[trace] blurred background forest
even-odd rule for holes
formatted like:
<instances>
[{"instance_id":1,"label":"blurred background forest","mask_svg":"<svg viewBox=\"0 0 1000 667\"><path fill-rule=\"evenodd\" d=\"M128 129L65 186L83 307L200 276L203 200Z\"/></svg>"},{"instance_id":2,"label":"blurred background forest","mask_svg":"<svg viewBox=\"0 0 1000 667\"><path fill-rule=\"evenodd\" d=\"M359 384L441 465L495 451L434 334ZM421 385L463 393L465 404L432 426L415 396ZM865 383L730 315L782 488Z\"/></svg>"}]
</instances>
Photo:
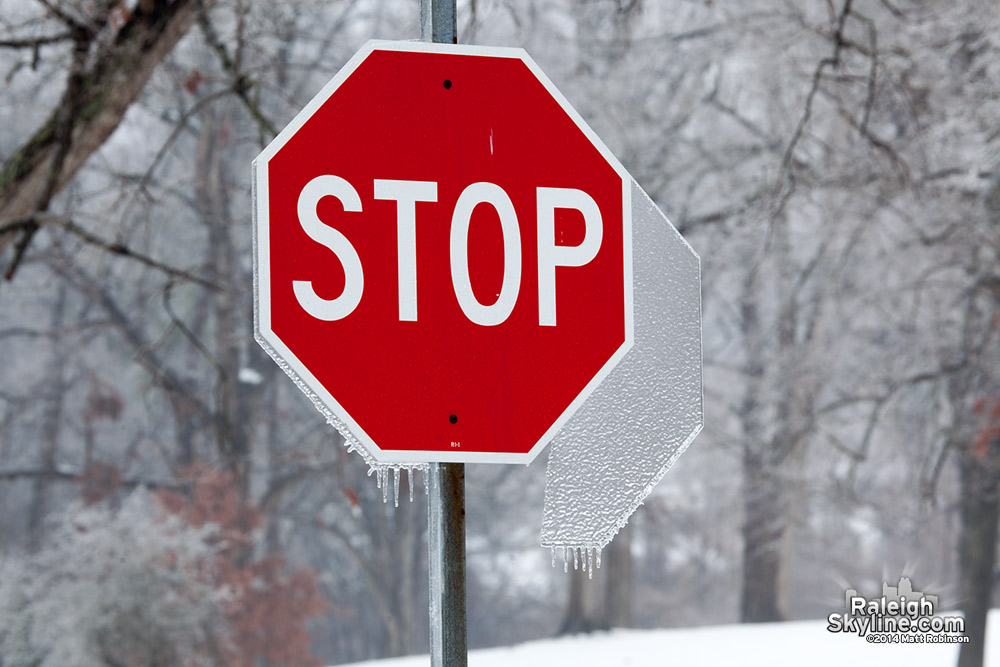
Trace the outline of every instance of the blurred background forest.
<instances>
[{"instance_id":1,"label":"blurred background forest","mask_svg":"<svg viewBox=\"0 0 1000 667\"><path fill-rule=\"evenodd\" d=\"M993 597L1000 497L1000 8L994 0L461 0L458 27L460 42L524 47L702 256L706 428L610 546L593 581L551 566L549 552L538 547L545 457L528 467L468 465L469 634L473 648L611 626L660 627L823 617L842 608L845 587L873 595L902 575L967 616L973 638ZM427 651L426 512L420 478L413 503L404 477L398 508L308 401L253 341L250 161L367 39L417 39L420 7L410 0L0 0L0 646L0 665L319 665ZM982 661L975 640L962 653L966 666Z\"/></svg>"}]
</instances>

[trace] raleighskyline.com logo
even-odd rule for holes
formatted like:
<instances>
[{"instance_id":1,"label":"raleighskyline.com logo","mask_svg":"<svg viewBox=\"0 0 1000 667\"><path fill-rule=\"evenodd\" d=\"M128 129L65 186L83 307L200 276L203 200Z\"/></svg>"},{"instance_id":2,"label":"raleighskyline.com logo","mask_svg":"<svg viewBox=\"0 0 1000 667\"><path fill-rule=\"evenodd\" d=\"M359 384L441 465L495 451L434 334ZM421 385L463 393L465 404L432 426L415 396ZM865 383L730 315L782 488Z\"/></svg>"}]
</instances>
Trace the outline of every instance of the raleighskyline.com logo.
<instances>
[{"instance_id":1,"label":"raleighskyline.com logo","mask_svg":"<svg viewBox=\"0 0 1000 667\"><path fill-rule=\"evenodd\" d=\"M965 619L960 616L943 617L935 615L938 597L913 590L909 578L901 577L896 587L883 582L882 596L877 598L867 598L858 594L855 589L848 589L845 594L846 613L831 613L827 618L827 630L832 633L848 633L864 637L868 643L967 643L969 638L964 635Z\"/></svg>"}]
</instances>

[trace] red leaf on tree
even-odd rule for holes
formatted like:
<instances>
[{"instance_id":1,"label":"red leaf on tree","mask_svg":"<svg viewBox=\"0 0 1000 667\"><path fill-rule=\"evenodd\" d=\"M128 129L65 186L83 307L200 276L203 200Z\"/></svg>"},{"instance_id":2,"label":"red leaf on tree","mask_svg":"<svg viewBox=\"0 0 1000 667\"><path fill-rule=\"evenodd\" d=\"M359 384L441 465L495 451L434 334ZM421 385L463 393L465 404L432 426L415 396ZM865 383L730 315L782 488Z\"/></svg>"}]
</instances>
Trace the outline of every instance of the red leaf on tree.
<instances>
[{"instance_id":1,"label":"red leaf on tree","mask_svg":"<svg viewBox=\"0 0 1000 667\"><path fill-rule=\"evenodd\" d=\"M1000 399L992 397L980 397L974 402L973 413L979 417L981 423L973 441L973 451L976 457L983 461L988 462L991 458L998 459L997 465L1000 465Z\"/></svg>"},{"instance_id":2,"label":"red leaf on tree","mask_svg":"<svg viewBox=\"0 0 1000 667\"><path fill-rule=\"evenodd\" d=\"M200 85L204 80L204 76L197 67L193 67L190 71L183 84L186 91L191 94L195 94L197 91Z\"/></svg>"}]
</instances>

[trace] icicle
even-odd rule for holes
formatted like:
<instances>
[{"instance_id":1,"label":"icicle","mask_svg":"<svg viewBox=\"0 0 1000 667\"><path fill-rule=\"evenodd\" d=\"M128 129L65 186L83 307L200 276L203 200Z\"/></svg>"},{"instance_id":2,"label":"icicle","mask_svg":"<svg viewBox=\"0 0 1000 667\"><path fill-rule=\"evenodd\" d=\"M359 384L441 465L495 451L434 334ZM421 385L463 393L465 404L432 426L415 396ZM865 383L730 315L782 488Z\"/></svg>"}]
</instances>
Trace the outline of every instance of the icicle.
<instances>
[{"instance_id":1,"label":"icicle","mask_svg":"<svg viewBox=\"0 0 1000 667\"><path fill-rule=\"evenodd\" d=\"M380 470L380 487L383 493L383 502L386 503L388 502L388 468L383 466Z\"/></svg>"},{"instance_id":2,"label":"icicle","mask_svg":"<svg viewBox=\"0 0 1000 667\"><path fill-rule=\"evenodd\" d=\"M556 560L555 549L556 549L553 545L551 548L551 564L552 568L555 568L556 564Z\"/></svg>"},{"instance_id":3,"label":"icicle","mask_svg":"<svg viewBox=\"0 0 1000 667\"><path fill-rule=\"evenodd\" d=\"M407 467L407 474L409 493L409 501L412 503L414 499L414 487L415 469L411 467Z\"/></svg>"},{"instance_id":4,"label":"icicle","mask_svg":"<svg viewBox=\"0 0 1000 667\"><path fill-rule=\"evenodd\" d=\"M573 552L574 570L579 570L579 548L573 548Z\"/></svg>"},{"instance_id":5,"label":"icicle","mask_svg":"<svg viewBox=\"0 0 1000 667\"><path fill-rule=\"evenodd\" d=\"M596 556L596 566L599 570L601 566L601 559L602 549L598 548L595 548Z\"/></svg>"},{"instance_id":6,"label":"icicle","mask_svg":"<svg viewBox=\"0 0 1000 667\"><path fill-rule=\"evenodd\" d=\"M562 547L563 552L564 568L564 573L568 572L568 551L566 547Z\"/></svg>"},{"instance_id":7,"label":"icicle","mask_svg":"<svg viewBox=\"0 0 1000 667\"><path fill-rule=\"evenodd\" d=\"M593 569L592 550L588 546L587 551L587 564L588 578L592 580L594 574Z\"/></svg>"},{"instance_id":8,"label":"icicle","mask_svg":"<svg viewBox=\"0 0 1000 667\"><path fill-rule=\"evenodd\" d=\"M398 508L399 502L399 495L400 471L399 467L394 467L393 470L394 498L394 506Z\"/></svg>"}]
</instances>

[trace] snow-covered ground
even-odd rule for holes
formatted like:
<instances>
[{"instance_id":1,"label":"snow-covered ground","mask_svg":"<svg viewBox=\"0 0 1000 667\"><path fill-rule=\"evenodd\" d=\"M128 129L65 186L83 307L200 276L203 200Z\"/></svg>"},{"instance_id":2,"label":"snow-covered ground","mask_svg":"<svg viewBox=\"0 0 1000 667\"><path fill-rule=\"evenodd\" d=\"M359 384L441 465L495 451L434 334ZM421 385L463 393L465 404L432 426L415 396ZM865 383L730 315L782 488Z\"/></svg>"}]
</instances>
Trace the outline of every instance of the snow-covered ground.
<instances>
[{"instance_id":1,"label":"snow-covered ground","mask_svg":"<svg viewBox=\"0 0 1000 667\"><path fill-rule=\"evenodd\" d=\"M793 667L865 667L953 667L957 662L958 644L869 644L864 638L849 634L833 634L827 631L825 621L801 621L776 624L738 625L647 631L621 630L584 636L535 641L513 646L471 651L469 658L469 667L556 667L563 664L578 667L684 667L688 666ZM985 665L1000 665L1000 610L991 612L988 631ZM425 655L353 664L359 667L427 667L430 659Z\"/></svg>"}]
</instances>

